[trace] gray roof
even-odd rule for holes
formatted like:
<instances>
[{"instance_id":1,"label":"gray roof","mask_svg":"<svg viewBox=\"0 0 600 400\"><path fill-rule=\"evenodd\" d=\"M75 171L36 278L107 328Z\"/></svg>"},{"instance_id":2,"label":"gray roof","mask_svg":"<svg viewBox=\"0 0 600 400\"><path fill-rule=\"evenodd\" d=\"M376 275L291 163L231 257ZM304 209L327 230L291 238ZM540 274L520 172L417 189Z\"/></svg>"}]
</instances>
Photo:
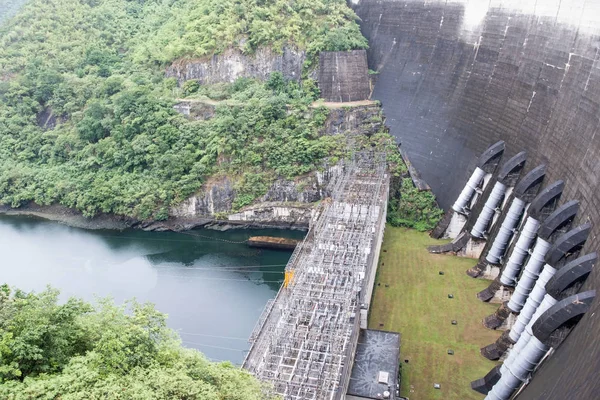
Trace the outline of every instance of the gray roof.
<instances>
[{"instance_id":1,"label":"gray roof","mask_svg":"<svg viewBox=\"0 0 600 400\"><path fill-rule=\"evenodd\" d=\"M372 399L382 399L377 396L387 390L391 393L391 399L395 399L395 392L397 381L400 347L400 334L398 333L374 330L361 330L358 342L355 359L351 375L347 393L349 395ZM387 384L378 383L378 376L380 371L389 372L389 389Z\"/></svg>"}]
</instances>

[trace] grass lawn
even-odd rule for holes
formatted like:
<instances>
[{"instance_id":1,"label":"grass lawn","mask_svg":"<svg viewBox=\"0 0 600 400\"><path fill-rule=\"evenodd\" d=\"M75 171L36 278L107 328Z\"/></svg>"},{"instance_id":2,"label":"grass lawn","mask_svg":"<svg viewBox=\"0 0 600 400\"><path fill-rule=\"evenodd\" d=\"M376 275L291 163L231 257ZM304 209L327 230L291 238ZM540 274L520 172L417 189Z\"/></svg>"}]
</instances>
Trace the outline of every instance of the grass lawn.
<instances>
[{"instance_id":1,"label":"grass lawn","mask_svg":"<svg viewBox=\"0 0 600 400\"><path fill-rule=\"evenodd\" d=\"M430 238L427 234L402 228L394 228L387 225L378 270L368 326L373 329L401 332L402 387L401 394L413 400L439 399L452 400L483 399L483 396L470 389L470 382L485 375L496 364L479 355L480 348L495 341L501 333L484 328L481 322L483 317L494 312L499 305L483 303L476 298L476 293L488 286L489 281L472 279L464 272L475 264L475 260L445 255L435 255L428 253L426 246L441 242ZM433 389L433 383L441 383L441 390ZM447 355L447 349L454 349L455 355ZM457 320L459 325L452 325L450 320ZM454 294L454 299L448 299L448 294ZM439 275L438 271L444 271L445 275ZM408 364L404 363L405 358L409 360Z\"/></svg>"}]
</instances>

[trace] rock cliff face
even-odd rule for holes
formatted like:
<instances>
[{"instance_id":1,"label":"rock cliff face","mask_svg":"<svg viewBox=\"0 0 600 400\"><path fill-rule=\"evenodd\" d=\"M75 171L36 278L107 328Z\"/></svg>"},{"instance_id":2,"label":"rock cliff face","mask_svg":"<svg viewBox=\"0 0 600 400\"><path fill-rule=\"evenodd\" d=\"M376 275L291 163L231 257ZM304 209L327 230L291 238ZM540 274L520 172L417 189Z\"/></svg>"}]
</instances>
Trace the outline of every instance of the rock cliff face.
<instances>
[{"instance_id":1,"label":"rock cliff face","mask_svg":"<svg viewBox=\"0 0 600 400\"><path fill-rule=\"evenodd\" d=\"M174 217L199 217L197 216L211 217L217 214L227 212L231 210L232 204L235 197L235 191L232 183L229 178L224 178L215 182L207 184L199 194L192 196L177 206L171 209L170 215Z\"/></svg>"},{"instance_id":2,"label":"rock cliff face","mask_svg":"<svg viewBox=\"0 0 600 400\"><path fill-rule=\"evenodd\" d=\"M329 180L323 173L315 173L298 181L299 182L282 179L277 180L260 200L262 202L283 202L312 203L321 200L325 195L325 190Z\"/></svg>"},{"instance_id":3,"label":"rock cliff face","mask_svg":"<svg viewBox=\"0 0 600 400\"><path fill-rule=\"evenodd\" d=\"M178 112L184 115L189 119L198 120L205 120L209 119L213 117L215 113L215 105L207 102L197 101L182 101L174 106L174 109Z\"/></svg>"},{"instance_id":4,"label":"rock cliff face","mask_svg":"<svg viewBox=\"0 0 600 400\"><path fill-rule=\"evenodd\" d=\"M326 169L322 172L315 172L296 180L279 179L274 182L265 195L256 201L254 205L246 207L238 212L232 213L232 205L236 195L235 184L227 177L207 183L201 192L189 198L179 205L171 209L169 216L180 219L201 219L222 218L234 222L245 222L257 224L292 227L308 227L314 204L327 196L327 186L330 180L339 173L339 168L334 166Z\"/></svg>"},{"instance_id":5,"label":"rock cliff face","mask_svg":"<svg viewBox=\"0 0 600 400\"><path fill-rule=\"evenodd\" d=\"M188 80L196 79L202 84L210 84L222 82L232 82L241 77L249 77L265 79L274 71L281 71L286 78L297 80L301 78L303 64L305 60L305 52L292 48L286 47L280 55L269 48L260 48L253 54L247 55L236 49L230 49L221 54L201 59L182 59L172 64L166 71L166 77L175 77L180 84Z\"/></svg>"},{"instance_id":6,"label":"rock cliff face","mask_svg":"<svg viewBox=\"0 0 600 400\"><path fill-rule=\"evenodd\" d=\"M315 209L312 204L302 204L276 203L261 203L255 206L248 207L243 211L229 215L227 221L234 223L249 223L255 225L265 225L283 228L307 228L315 212Z\"/></svg>"},{"instance_id":7,"label":"rock cliff face","mask_svg":"<svg viewBox=\"0 0 600 400\"><path fill-rule=\"evenodd\" d=\"M229 221L289 227L307 227L313 212L314 205L327 196L327 186L330 181L340 171L336 166L328 168L321 172L315 172L295 180L277 179L265 194L252 205L232 214L232 205L236 196L235 183L226 177L207 183L200 192L170 210L170 216L179 219L200 219L225 218ZM370 135L380 131L384 123L380 105L374 103L365 105L332 108L321 133L325 135ZM191 119L204 120L213 116L215 104L198 101L182 101L174 108Z\"/></svg>"},{"instance_id":8,"label":"rock cliff face","mask_svg":"<svg viewBox=\"0 0 600 400\"><path fill-rule=\"evenodd\" d=\"M371 135L381 130L384 126L384 118L382 112L381 106L375 103L362 106L346 107L331 109L325 124L324 134L332 135L339 134L346 134L350 132L355 135Z\"/></svg>"},{"instance_id":9,"label":"rock cliff face","mask_svg":"<svg viewBox=\"0 0 600 400\"><path fill-rule=\"evenodd\" d=\"M45 130L50 130L55 128L58 123L62 123L66 121L66 117L60 116L55 115L53 109L50 107L46 107L36 115L36 120L39 127Z\"/></svg>"}]
</instances>

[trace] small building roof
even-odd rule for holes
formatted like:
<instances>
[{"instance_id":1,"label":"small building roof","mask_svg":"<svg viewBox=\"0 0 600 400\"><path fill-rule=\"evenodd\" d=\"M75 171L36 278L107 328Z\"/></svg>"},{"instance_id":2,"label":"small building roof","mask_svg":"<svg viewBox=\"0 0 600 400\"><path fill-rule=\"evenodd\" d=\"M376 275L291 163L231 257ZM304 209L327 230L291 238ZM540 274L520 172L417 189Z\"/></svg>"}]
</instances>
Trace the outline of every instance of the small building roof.
<instances>
[{"instance_id":1,"label":"small building roof","mask_svg":"<svg viewBox=\"0 0 600 400\"><path fill-rule=\"evenodd\" d=\"M348 387L347 394L353 396L369 399L382 399L383 392L390 391L390 399L394 399L397 386L397 380L399 364L400 346L400 333L375 330L361 330L360 333L354 362ZM387 374L387 383L379 382L386 379Z\"/></svg>"}]
</instances>

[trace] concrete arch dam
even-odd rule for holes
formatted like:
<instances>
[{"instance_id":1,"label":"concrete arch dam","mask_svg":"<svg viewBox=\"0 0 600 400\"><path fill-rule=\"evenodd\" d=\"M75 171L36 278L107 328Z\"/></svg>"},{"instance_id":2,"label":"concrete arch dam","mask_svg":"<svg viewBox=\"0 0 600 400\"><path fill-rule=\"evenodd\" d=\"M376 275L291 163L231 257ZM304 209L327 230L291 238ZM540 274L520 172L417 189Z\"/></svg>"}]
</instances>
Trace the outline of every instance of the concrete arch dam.
<instances>
[{"instance_id":1,"label":"concrete arch dam","mask_svg":"<svg viewBox=\"0 0 600 400\"><path fill-rule=\"evenodd\" d=\"M362 32L369 40L368 60L369 68L378 72L372 99L381 100L391 132L398 138L413 164L432 188L442 208L449 209L473 171L478 157L490 144L500 140L505 141L507 156L527 151L527 170L544 163L547 167L546 182L565 180L563 199L580 201L576 224L591 222L591 231L583 252L590 253L600 247L600 0L451 0L447 1L369 0L351 0L351 5L360 18ZM553 355L540 366L530 384L517 397L525 399L596 399L600 390L600 382L597 378L600 365L600 300L596 298L583 318ZM600 288L600 270L592 271L581 291Z\"/></svg>"}]
</instances>

